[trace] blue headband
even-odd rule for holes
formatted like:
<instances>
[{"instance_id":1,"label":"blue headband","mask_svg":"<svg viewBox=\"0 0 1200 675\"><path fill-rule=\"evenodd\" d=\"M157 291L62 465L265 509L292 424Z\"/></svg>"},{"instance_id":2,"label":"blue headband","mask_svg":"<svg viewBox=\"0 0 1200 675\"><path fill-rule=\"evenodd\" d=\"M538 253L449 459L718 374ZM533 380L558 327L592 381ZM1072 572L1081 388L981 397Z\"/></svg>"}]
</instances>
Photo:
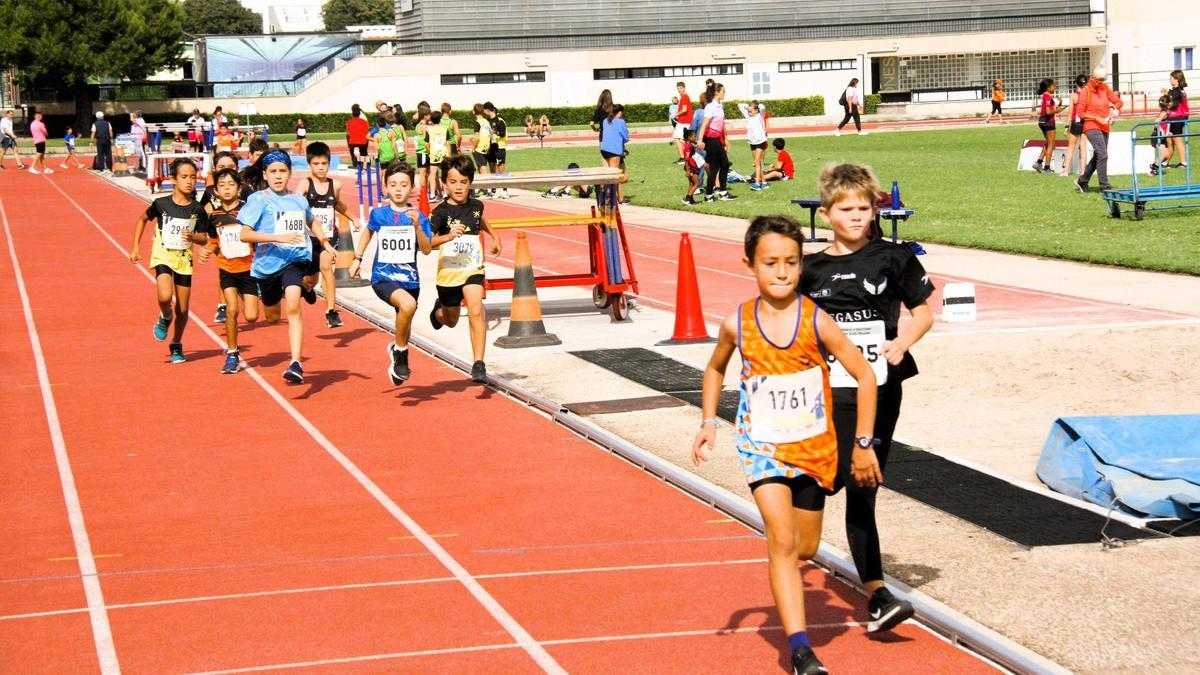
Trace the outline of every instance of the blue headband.
<instances>
[{"instance_id":1,"label":"blue headband","mask_svg":"<svg viewBox=\"0 0 1200 675\"><path fill-rule=\"evenodd\" d=\"M274 163L284 163L290 170L292 167L292 162L288 154L280 150L273 150L263 155L263 166L264 168Z\"/></svg>"}]
</instances>

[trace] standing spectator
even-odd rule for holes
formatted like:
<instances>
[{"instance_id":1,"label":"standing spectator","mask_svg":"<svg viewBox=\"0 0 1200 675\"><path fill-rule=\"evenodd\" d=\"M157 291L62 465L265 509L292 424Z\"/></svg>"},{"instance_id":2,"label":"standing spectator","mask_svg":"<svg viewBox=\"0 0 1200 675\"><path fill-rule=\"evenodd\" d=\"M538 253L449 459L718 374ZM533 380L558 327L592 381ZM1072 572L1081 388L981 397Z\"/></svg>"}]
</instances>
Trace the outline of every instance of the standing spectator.
<instances>
[{"instance_id":1,"label":"standing spectator","mask_svg":"<svg viewBox=\"0 0 1200 675\"><path fill-rule=\"evenodd\" d=\"M613 106L612 94L609 89L604 89L600 94L597 101L590 124L591 129L599 133L598 142L603 147L604 130L603 125L605 121L611 117ZM604 164L608 164L607 159Z\"/></svg>"},{"instance_id":2,"label":"standing spectator","mask_svg":"<svg viewBox=\"0 0 1200 675\"><path fill-rule=\"evenodd\" d=\"M754 100L749 104L739 102L736 106L747 121L746 132L754 167L754 181L750 186L751 190L759 191L768 187L764 179L763 158L767 144L767 134L765 122L766 112L766 106L757 100Z\"/></svg>"},{"instance_id":3,"label":"standing spectator","mask_svg":"<svg viewBox=\"0 0 1200 675\"><path fill-rule=\"evenodd\" d=\"M1084 172L1076 183L1079 190L1085 193L1089 191L1088 184L1093 173L1098 173L1100 190L1111 190L1107 172L1107 143L1113 119L1118 115L1123 105L1121 98L1106 84L1107 72L1103 67L1095 67L1091 79L1081 94L1082 106L1082 115L1084 134L1092 148L1093 155Z\"/></svg>"},{"instance_id":4,"label":"standing spectator","mask_svg":"<svg viewBox=\"0 0 1200 675\"><path fill-rule=\"evenodd\" d=\"M858 135L867 135L862 130L860 116L863 102L858 78L852 78L838 101L843 107L845 113L843 118L835 130L835 135L840 137L842 128L853 118Z\"/></svg>"},{"instance_id":5,"label":"standing spectator","mask_svg":"<svg viewBox=\"0 0 1200 675\"><path fill-rule=\"evenodd\" d=\"M206 150L206 135L203 128L205 120L197 107L185 123L188 125L187 138L190 151L199 152Z\"/></svg>"},{"instance_id":6,"label":"standing spectator","mask_svg":"<svg viewBox=\"0 0 1200 675\"><path fill-rule=\"evenodd\" d=\"M1060 175L1065 176L1069 175L1076 147L1079 147L1079 165L1081 172L1086 163L1086 147L1083 143L1083 124L1080 115L1079 97L1088 81L1088 76L1079 73L1074 80L1075 90L1070 97L1071 104L1069 116L1070 122L1068 133L1068 146L1062 170Z\"/></svg>"},{"instance_id":7,"label":"standing spectator","mask_svg":"<svg viewBox=\"0 0 1200 675\"><path fill-rule=\"evenodd\" d=\"M1006 99L1006 93L1003 84L1003 80L998 78L993 83L991 97L991 110L985 119L985 124L989 124L993 114L1002 120L1002 104Z\"/></svg>"},{"instance_id":8,"label":"standing spectator","mask_svg":"<svg viewBox=\"0 0 1200 675\"><path fill-rule=\"evenodd\" d=\"M677 96L672 96L671 103L668 108L668 119L672 129L672 133L674 133L674 128L676 125L676 119L679 107L679 100Z\"/></svg>"},{"instance_id":9,"label":"standing spectator","mask_svg":"<svg viewBox=\"0 0 1200 675\"><path fill-rule=\"evenodd\" d=\"M625 147L629 139L628 128L623 116L623 105L617 104L612 106L609 117L602 122L602 129L600 147L601 154L607 166L621 169L621 175L618 184L618 201L622 204L629 204L624 195L622 186L628 178L625 162L626 151Z\"/></svg>"},{"instance_id":10,"label":"standing spectator","mask_svg":"<svg viewBox=\"0 0 1200 675\"><path fill-rule=\"evenodd\" d=\"M675 116L676 120L674 135L675 142L680 158L676 163L682 163L689 157L688 142L685 140L683 130L692 127L693 116L694 112L691 100L686 91L685 82L679 81L676 85L678 96L678 108Z\"/></svg>"},{"instance_id":11,"label":"standing spectator","mask_svg":"<svg viewBox=\"0 0 1200 675\"><path fill-rule=\"evenodd\" d=\"M213 137L215 137L218 130L227 126L228 122L226 116L224 115L222 106L216 106L212 115L211 124ZM211 141L208 145L212 145Z\"/></svg>"},{"instance_id":12,"label":"standing spectator","mask_svg":"<svg viewBox=\"0 0 1200 675\"><path fill-rule=\"evenodd\" d=\"M360 165L366 159L369 140L368 135L370 125L362 113L360 105L356 103L352 105L352 116L346 123L346 137L354 166Z\"/></svg>"},{"instance_id":13,"label":"standing spectator","mask_svg":"<svg viewBox=\"0 0 1200 675\"><path fill-rule=\"evenodd\" d=\"M35 147L35 158L32 166L28 169L32 174L45 173L49 174L54 173L52 169L47 168L44 161L46 148L47 132L46 126L42 120L43 114L39 111L34 113L34 120L30 123L29 128Z\"/></svg>"},{"instance_id":14,"label":"standing spectator","mask_svg":"<svg viewBox=\"0 0 1200 675\"><path fill-rule=\"evenodd\" d=\"M705 107L700 136L703 140L708 168L705 202L712 202L715 198L726 202L737 198L727 191L727 177L731 163L728 157L728 142L725 133L725 116L723 106L725 91L723 84L715 83L706 90L705 100L710 101ZM719 189L714 196L714 187L719 184Z\"/></svg>"},{"instance_id":15,"label":"standing spectator","mask_svg":"<svg viewBox=\"0 0 1200 675\"><path fill-rule=\"evenodd\" d=\"M1038 125L1044 136L1045 148L1034 164L1033 169L1038 172L1051 173L1056 139L1056 116L1063 108L1061 96L1056 100L1054 96L1056 92L1056 84L1054 80L1048 78L1041 81L1038 88L1038 98L1034 108L1037 119Z\"/></svg>"},{"instance_id":16,"label":"standing spectator","mask_svg":"<svg viewBox=\"0 0 1200 675\"><path fill-rule=\"evenodd\" d=\"M0 169L6 169L3 165L3 160L8 151L11 149L17 162L17 169L24 169L27 167L21 161L19 151L17 147L17 139L15 135L13 123L14 114L12 110L8 110L0 120Z\"/></svg>"},{"instance_id":17,"label":"standing spectator","mask_svg":"<svg viewBox=\"0 0 1200 675\"><path fill-rule=\"evenodd\" d=\"M114 136L112 125L104 119L103 111L96 111L95 120L91 128L90 139L96 150L96 162L93 169L109 174L112 172L112 141Z\"/></svg>"},{"instance_id":18,"label":"standing spectator","mask_svg":"<svg viewBox=\"0 0 1200 675\"><path fill-rule=\"evenodd\" d=\"M1167 93L1170 98L1167 121L1170 135L1167 141L1173 148L1175 157L1179 162L1177 166L1186 167L1188 159L1186 152L1185 136L1186 122L1190 112L1186 91L1187 82L1182 70L1173 70L1170 75L1171 90Z\"/></svg>"},{"instance_id":19,"label":"standing spectator","mask_svg":"<svg viewBox=\"0 0 1200 675\"><path fill-rule=\"evenodd\" d=\"M141 116L141 111L135 111L129 115L130 121L130 134L137 145L141 166L145 167L147 164L148 131L144 120Z\"/></svg>"},{"instance_id":20,"label":"standing spectator","mask_svg":"<svg viewBox=\"0 0 1200 675\"><path fill-rule=\"evenodd\" d=\"M294 127L295 141L294 141L291 154L296 155L304 155L306 152L306 136L307 132L305 118L299 117L296 121Z\"/></svg>"}]
</instances>

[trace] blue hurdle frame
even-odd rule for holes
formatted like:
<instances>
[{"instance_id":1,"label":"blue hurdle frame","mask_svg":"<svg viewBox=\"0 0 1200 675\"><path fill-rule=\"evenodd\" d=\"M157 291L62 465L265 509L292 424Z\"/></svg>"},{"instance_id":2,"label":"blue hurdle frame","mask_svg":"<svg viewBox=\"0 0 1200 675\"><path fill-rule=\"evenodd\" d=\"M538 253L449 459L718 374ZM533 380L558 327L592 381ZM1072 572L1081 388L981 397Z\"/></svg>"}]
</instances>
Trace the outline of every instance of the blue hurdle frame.
<instances>
[{"instance_id":1,"label":"blue hurdle frame","mask_svg":"<svg viewBox=\"0 0 1200 675\"><path fill-rule=\"evenodd\" d=\"M1164 124L1170 125L1182 123L1186 159L1192 159L1190 138L1200 134L1191 132L1193 123L1200 123L1200 118L1187 118L1158 122L1143 122L1134 125L1131 132L1131 148L1132 184L1131 188L1102 191L1102 197L1106 201L1111 217L1121 218L1121 204L1133 206L1132 212L1137 220L1142 220L1146 211L1200 207L1200 184L1193 181L1191 160L1184 169L1184 183L1179 185L1166 185L1167 170L1158 169L1156 184L1147 185L1147 180L1139 176L1139 169L1136 164L1136 151L1139 140L1146 141L1153 138L1154 128ZM1162 150L1164 143L1161 139L1157 145L1154 161L1156 165L1161 164ZM1183 204L1167 204L1151 206L1151 202L1183 201L1192 202ZM1139 137L1139 129L1148 128L1151 133Z\"/></svg>"}]
</instances>

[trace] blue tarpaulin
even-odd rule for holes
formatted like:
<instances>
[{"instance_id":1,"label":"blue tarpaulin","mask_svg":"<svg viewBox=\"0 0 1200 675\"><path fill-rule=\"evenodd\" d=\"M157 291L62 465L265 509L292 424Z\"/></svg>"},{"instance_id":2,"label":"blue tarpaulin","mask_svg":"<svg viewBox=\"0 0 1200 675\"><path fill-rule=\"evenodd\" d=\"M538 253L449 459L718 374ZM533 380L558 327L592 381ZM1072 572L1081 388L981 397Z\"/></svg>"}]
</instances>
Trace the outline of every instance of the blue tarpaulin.
<instances>
[{"instance_id":1,"label":"blue tarpaulin","mask_svg":"<svg viewBox=\"0 0 1200 675\"><path fill-rule=\"evenodd\" d=\"M1191 519L1200 517L1200 415L1165 415L1161 416L1104 416L1059 418L1052 426L1037 466L1038 477L1053 490L1107 507L1114 504L1126 511L1140 516Z\"/></svg>"}]
</instances>

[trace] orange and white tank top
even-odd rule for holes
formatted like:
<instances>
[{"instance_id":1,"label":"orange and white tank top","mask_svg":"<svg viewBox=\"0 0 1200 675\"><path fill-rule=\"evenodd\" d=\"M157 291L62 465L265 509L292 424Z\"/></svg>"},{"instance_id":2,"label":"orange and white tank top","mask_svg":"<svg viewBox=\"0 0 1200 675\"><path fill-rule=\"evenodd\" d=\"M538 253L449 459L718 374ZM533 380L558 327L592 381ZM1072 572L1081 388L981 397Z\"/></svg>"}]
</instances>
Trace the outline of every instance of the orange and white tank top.
<instances>
[{"instance_id":1,"label":"orange and white tank top","mask_svg":"<svg viewBox=\"0 0 1200 675\"><path fill-rule=\"evenodd\" d=\"M837 470L837 441L831 418L832 402L828 365L821 347L816 321L817 305L809 299L801 295L795 330L789 343L776 345L762 332L758 319L759 299L742 304L739 309L739 350L743 358L735 429L736 445L739 452L766 456L795 467L814 479L824 488L832 490Z\"/></svg>"}]
</instances>

